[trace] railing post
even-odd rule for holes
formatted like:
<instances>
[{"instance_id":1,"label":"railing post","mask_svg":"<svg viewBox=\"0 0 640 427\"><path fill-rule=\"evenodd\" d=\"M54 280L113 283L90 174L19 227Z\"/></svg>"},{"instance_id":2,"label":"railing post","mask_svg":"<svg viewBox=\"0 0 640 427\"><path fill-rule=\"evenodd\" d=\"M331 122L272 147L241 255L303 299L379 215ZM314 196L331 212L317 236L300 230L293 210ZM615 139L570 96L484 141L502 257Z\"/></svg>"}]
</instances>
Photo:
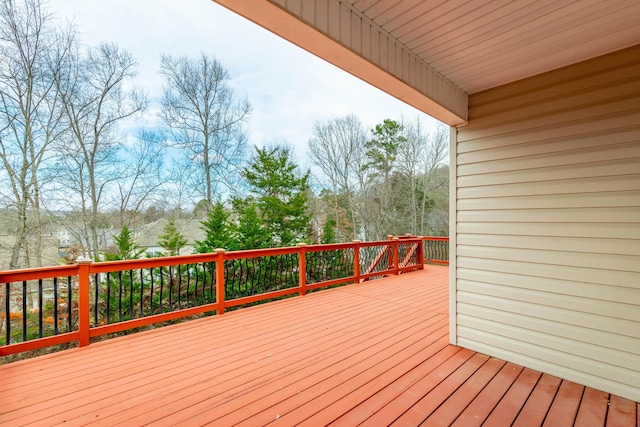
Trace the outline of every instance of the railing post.
<instances>
[{"instance_id":1,"label":"railing post","mask_svg":"<svg viewBox=\"0 0 640 427\"><path fill-rule=\"evenodd\" d=\"M81 257L77 259L78 271L78 320L79 342L80 347L86 346L90 345L90 272L92 260Z\"/></svg>"},{"instance_id":2,"label":"railing post","mask_svg":"<svg viewBox=\"0 0 640 427\"><path fill-rule=\"evenodd\" d=\"M393 237L393 257L394 275L398 275L399 273L399 246L400 242L398 237Z\"/></svg>"},{"instance_id":3,"label":"railing post","mask_svg":"<svg viewBox=\"0 0 640 427\"><path fill-rule=\"evenodd\" d=\"M424 270L424 245L423 236L418 236L419 241L418 244L418 265L420 270Z\"/></svg>"},{"instance_id":4,"label":"railing post","mask_svg":"<svg viewBox=\"0 0 640 427\"><path fill-rule=\"evenodd\" d=\"M394 254L393 245L389 248L387 258L387 268L388 270L390 266L394 268L395 270L394 259ZM392 235L387 235L387 240L391 242L394 238L394 236Z\"/></svg>"},{"instance_id":5,"label":"railing post","mask_svg":"<svg viewBox=\"0 0 640 427\"><path fill-rule=\"evenodd\" d=\"M355 283L360 283L361 278L360 277L361 272L360 271L360 240L352 240L355 245L353 251L354 249L354 273Z\"/></svg>"},{"instance_id":6,"label":"railing post","mask_svg":"<svg viewBox=\"0 0 640 427\"><path fill-rule=\"evenodd\" d=\"M217 303L216 313L219 315L224 313L225 309L225 292L224 261L224 257L225 249L221 248L217 248L213 251L217 254L216 263L216 305Z\"/></svg>"},{"instance_id":7,"label":"railing post","mask_svg":"<svg viewBox=\"0 0 640 427\"><path fill-rule=\"evenodd\" d=\"M299 295L306 295L306 248L307 244L303 242L296 244L299 248L298 256L299 262Z\"/></svg>"}]
</instances>

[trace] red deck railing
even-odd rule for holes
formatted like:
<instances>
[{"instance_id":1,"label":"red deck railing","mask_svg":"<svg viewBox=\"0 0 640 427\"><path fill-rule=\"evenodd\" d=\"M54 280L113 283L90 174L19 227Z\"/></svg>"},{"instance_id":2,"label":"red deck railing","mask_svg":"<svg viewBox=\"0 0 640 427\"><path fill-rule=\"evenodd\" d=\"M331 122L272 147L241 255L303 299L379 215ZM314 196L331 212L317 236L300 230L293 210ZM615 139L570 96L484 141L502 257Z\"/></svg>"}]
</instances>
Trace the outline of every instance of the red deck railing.
<instances>
[{"instance_id":1,"label":"red deck railing","mask_svg":"<svg viewBox=\"0 0 640 427\"><path fill-rule=\"evenodd\" d=\"M81 261L74 265L6 271L0 272L0 356L76 341L81 346L89 345L91 338L179 318L208 312L222 314L227 309L296 294L303 295L312 290L347 283L356 283L373 278L421 269L426 260L433 260L433 255L424 256L428 242L446 242L448 238L404 236L383 241L314 245L301 244L293 247L227 252L221 248L213 253L133 260L104 262Z\"/></svg>"}]
</instances>

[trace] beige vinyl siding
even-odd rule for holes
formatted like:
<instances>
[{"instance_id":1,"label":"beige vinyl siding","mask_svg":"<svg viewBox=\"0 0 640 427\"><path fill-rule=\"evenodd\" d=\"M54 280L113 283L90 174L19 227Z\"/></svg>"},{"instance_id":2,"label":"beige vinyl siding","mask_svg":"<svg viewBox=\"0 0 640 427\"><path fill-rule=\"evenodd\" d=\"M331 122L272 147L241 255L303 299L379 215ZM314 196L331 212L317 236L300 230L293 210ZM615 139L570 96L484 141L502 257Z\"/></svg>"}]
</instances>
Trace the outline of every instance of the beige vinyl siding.
<instances>
[{"instance_id":1,"label":"beige vinyl siding","mask_svg":"<svg viewBox=\"0 0 640 427\"><path fill-rule=\"evenodd\" d=\"M457 344L574 381L640 401L640 45L625 50L470 96L469 125L458 129L453 159L455 163L455 247L454 340Z\"/></svg>"}]
</instances>

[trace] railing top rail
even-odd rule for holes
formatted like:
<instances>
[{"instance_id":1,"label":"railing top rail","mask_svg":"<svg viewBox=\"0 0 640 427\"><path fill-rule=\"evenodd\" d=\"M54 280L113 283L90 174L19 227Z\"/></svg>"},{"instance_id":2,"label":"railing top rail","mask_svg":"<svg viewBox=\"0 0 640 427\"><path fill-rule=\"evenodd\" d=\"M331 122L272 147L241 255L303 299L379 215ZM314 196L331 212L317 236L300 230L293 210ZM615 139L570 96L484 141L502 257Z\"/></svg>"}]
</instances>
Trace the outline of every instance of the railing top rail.
<instances>
[{"instance_id":1,"label":"railing top rail","mask_svg":"<svg viewBox=\"0 0 640 427\"><path fill-rule=\"evenodd\" d=\"M74 265L68 265L45 267L10 270L0 271L0 283L8 283L29 280L45 279L66 276L74 276L78 274L78 267L75 263Z\"/></svg>"},{"instance_id":2,"label":"railing top rail","mask_svg":"<svg viewBox=\"0 0 640 427\"><path fill-rule=\"evenodd\" d=\"M114 272L133 269L154 268L165 267L184 264L190 264L198 262L215 262L217 255L214 253L201 254L183 255L167 257L149 258L130 260L106 261L92 263L91 270L93 273Z\"/></svg>"},{"instance_id":3,"label":"railing top rail","mask_svg":"<svg viewBox=\"0 0 640 427\"><path fill-rule=\"evenodd\" d=\"M155 268L204 262L215 262L219 256L215 253L180 255L176 256L127 260L92 262L91 267L92 273L101 273L122 271L134 269ZM73 276L78 274L78 264L72 265L56 266L0 271L0 283L6 283L26 280L43 279L64 276ZM353 248L357 245L364 247L386 246L398 241L403 244L419 242L425 240L448 241L449 237L430 237L402 236L402 239L398 239L363 242L354 242L330 244L304 245L304 251L309 252L315 252L327 250L336 250ZM291 254L297 253L301 250L299 246L246 250L224 252L224 258L228 260Z\"/></svg>"},{"instance_id":4,"label":"railing top rail","mask_svg":"<svg viewBox=\"0 0 640 427\"><path fill-rule=\"evenodd\" d=\"M424 236L419 239L421 240L440 241L448 241L451 239L447 236L448 237L434 236Z\"/></svg>"},{"instance_id":5,"label":"railing top rail","mask_svg":"<svg viewBox=\"0 0 640 427\"><path fill-rule=\"evenodd\" d=\"M337 250L355 248L357 244L361 244L362 243L350 242L346 243L323 244L311 245L304 245L306 252L316 252L330 250Z\"/></svg>"},{"instance_id":6,"label":"railing top rail","mask_svg":"<svg viewBox=\"0 0 640 427\"><path fill-rule=\"evenodd\" d=\"M292 247L270 248L234 251L225 252L224 258L229 260L236 259L254 258L261 257L280 255L284 255L297 253L301 250L299 247L294 246Z\"/></svg>"}]
</instances>

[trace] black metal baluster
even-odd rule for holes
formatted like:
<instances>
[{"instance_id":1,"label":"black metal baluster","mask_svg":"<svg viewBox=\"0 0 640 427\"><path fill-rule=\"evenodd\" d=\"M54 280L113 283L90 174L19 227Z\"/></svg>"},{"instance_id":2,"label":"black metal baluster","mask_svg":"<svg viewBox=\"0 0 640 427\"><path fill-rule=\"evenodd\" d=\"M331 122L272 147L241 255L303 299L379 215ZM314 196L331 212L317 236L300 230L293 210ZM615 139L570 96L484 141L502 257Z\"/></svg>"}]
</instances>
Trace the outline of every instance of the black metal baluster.
<instances>
[{"instance_id":1,"label":"black metal baluster","mask_svg":"<svg viewBox=\"0 0 640 427\"><path fill-rule=\"evenodd\" d=\"M244 259L246 270L246 274L241 278L240 283L242 283L248 295L252 295L255 287L257 283L261 282L260 275L262 274L264 277L264 270L261 266L262 261L263 263L264 258L260 258L248 259Z\"/></svg>"},{"instance_id":2,"label":"black metal baluster","mask_svg":"<svg viewBox=\"0 0 640 427\"><path fill-rule=\"evenodd\" d=\"M197 292L198 288L198 262L194 263L193 268L194 280L195 280L193 296L194 300L194 306L199 306L200 304L198 301L198 296Z\"/></svg>"},{"instance_id":3,"label":"black metal baluster","mask_svg":"<svg viewBox=\"0 0 640 427\"><path fill-rule=\"evenodd\" d=\"M249 277L249 263L247 258L239 260L238 259L239 275L235 278L240 286L244 279Z\"/></svg>"},{"instance_id":4,"label":"black metal baluster","mask_svg":"<svg viewBox=\"0 0 640 427\"><path fill-rule=\"evenodd\" d=\"M185 307L188 307L189 305L189 299L190 281L190 277L189 266L188 264L185 266L186 274L187 281L186 286L186 290Z\"/></svg>"},{"instance_id":5,"label":"black metal baluster","mask_svg":"<svg viewBox=\"0 0 640 427\"><path fill-rule=\"evenodd\" d=\"M10 291L11 283L7 282L9 283L5 283L5 311L6 335L5 344L10 344L10 340L11 336L10 331L11 322L10 315Z\"/></svg>"},{"instance_id":6,"label":"black metal baluster","mask_svg":"<svg viewBox=\"0 0 640 427\"><path fill-rule=\"evenodd\" d=\"M207 303L206 292L207 279L206 270L206 264L204 261L202 264L203 281L202 286L202 297L201 295L202 300L202 304L206 304Z\"/></svg>"},{"instance_id":7,"label":"black metal baluster","mask_svg":"<svg viewBox=\"0 0 640 427\"><path fill-rule=\"evenodd\" d=\"M122 272L118 270L118 286L119 290L118 301L118 318L121 323L122 321L122 299L123 291Z\"/></svg>"},{"instance_id":8,"label":"black metal baluster","mask_svg":"<svg viewBox=\"0 0 640 427\"><path fill-rule=\"evenodd\" d=\"M143 269L140 269L140 310L138 318L139 317L144 317L144 309L143 311L144 303L144 284L143 273Z\"/></svg>"},{"instance_id":9,"label":"black metal baluster","mask_svg":"<svg viewBox=\"0 0 640 427\"><path fill-rule=\"evenodd\" d=\"M23 281L22 292L22 314L23 314L22 318L22 322L23 336L22 341L26 341L27 339L27 281Z\"/></svg>"},{"instance_id":10,"label":"black metal baluster","mask_svg":"<svg viewBox=\"0 0 640 427\"><path fill-rule=\"evenodd\" d=\"M68 312L67 321L67 332L71 332L72 328L72 277L68 275L67 280L67 308Z\"/></svg>"},{"instance_id":11,"label":"black metal baluster","mask_svg":"<svg viewBox=\"0 0 640 427\"><path fill-rule=\"evenodd\" d=\"M260 265L263 271L263 279L262 283L267 284L265 283L269 283L272 273L273 267L269 264L273 264L271 257L263 257L265 258L260 258ZM269 278L266 278L268 274ZM252 284L252 290L253 288L253 282Z\"/></svg>"},{"instance_id":12,"label":"black metal baluster","mask_svg":"<svg viewBox=\"0 0 640 427\"><path fill-rule=\"evenodd\" d=\"M53 309L54 309L53 315L54 319L54 335L58 335L59 333L58 320L59 322L58 307L58 279L56 276L54 279L53 277L54 299L54 305Z\"/></svg>"},{"instance_id":13,"label":"black metal baluster","mask_svg":"<svg viewBox=\"0 0 640 427\"><path fill-rule=\"evenodd\" d=\"M198 306L202 303L198 301L198 292L197 294L198 288L199 277L198 270L198 263L196 262L193 267L194 273L195 282L194 289L194 297L195 305Z\"/></svg>"},{"instance_id":14,"label":"black metal baluster","mask_svg":"<svg viewBox=\"0 0 640 427\"><path fill-rule=\"evenodd\" d=\"M172 266L169 266L169 311L173 311L172 295L173 287L173 271Z\"/></svg>"},{"instance_id":15,"label":"black metal baluster","mask_svg":"<svg viewBox=\"0 0 640 427\"><path fill-rule=\"evenodd\" d=\"M181 290L182 278L181 265L178 265L178 302L177 300L178 309L181 309Z\"/></svg>"},{"instance_id":16,"label":"black metal baluster","mask_svg":"<svg viewBox=\"0 0 640 427\"><path fill-rule=\"evenodd\" d=\"M163 314L163 298L164 274L164 270L161 266L159 270L160 274L160 291L159 296L160 294L159 301L159 313Z\"/></svg>"},{"instance_id":17,"label":"black metal baluster","mask_svg":"<svg viewBox=\"0 0 640 427\"><path fill-rule=\"evenodd\" d=\"M269 279L264 284L268 286L266 287L270 287L274 280L275 275L278 268L278 256L274 256L270 263L271 265L268 266L269 273Z\"/></svg>"},{"instance_id":18,"label":"black metal baluster","mask_svg":"<svg viewBox=\"0 0 640 427\"><path fill-rule=\"evenodd\" d=\"M215 271L215 263L209 263L210 269L211 278L210 285L210 300L209 302L213 303L215 300L214 295Z\"/></svg>"},{"instance_id":19,"label":"black metal baluster","mask_svg":"<svg viewBox=\"0 0 640 427\"><path fill-rule=\"evenodd\" d=\"M94 277L95 292L94 307L94 325L98 325L98 315L99 293L99 282L97 273ZM70 295L69 293L70 297L71 298L71 293ZM71 299L70 301L71 304Z\"/></svg>"},{"instance_id":20,"label":"black metal baluster","mask_svg":"<svg viewBox=\"0 0 640 427\"><path fill-rule=\"evenodd\" d=\"M110 284L111 284L110 272L107 272L106 281L107 281L106 298L106 323L109 324L111 323L110 318L110 304L111 288Z\"/></svg>"},{"instance_id":21,"label":"black metal baluster","mask_svg":"<svg viewBox=\"0 0 640 427\"><path fill-rule=\"evenodd\" d=\"M238 297L242 295L240 289L238 285L234 279L234 261L230 261L229 263L225 263L224 266L225 274L224 272L225 280L225 299L233 299Z\"/></svg>"},{"instance_id":22,"label":"black metal baluster","mask_svg":"<svg viewBox=\"0 0 640 427\"><path fill-rule=\"evenodd\" d=\"M133 270L128 270L129 274L129 319L133 319Z\"/></svg>"},{"instance_id":23,"label":"black metal baluster","mask_svg":"<svg viewBox=\"0 0 640 427\"><path fill-rule=\"evenodd\" d=\"M217 262L212 262L211 264L211 268L210 272L212 280L211 288L210 290L212 291L212 295L217 299L218 294L217 293L217 274L216 272L218 267L217 266ZM229 300L229 298L225 293L225 298ZM225 274L225 282L226 282L226 277L226 271ZM226 288L226 283L225 286ZM214 301L215 303L215 298Z\"/></svg>"},{"instance_id":24,"label":"black metal baluster","mask_svg":"<svg viewBox=\"0 0 640 427\"><path fill-rule=\"evenodd\" d=\"M153 315L154 313L154 303L153 299L154 283L153 272L153 268L150 268L149 272L150 274L150 314Z\"/></svg>"},{"instance_id":25,"label":"black metal baluster","mask_svg":"<svg viewBox=\"0 0 640 427\"><path fill-rule=\"evenodd\" d=\"M229 279L231 278L230 265L232 264L227 263L223 263L224 274L225 280L224 286L225 296L225 300L230 300L236 298L237 294L235 292L233 279Z\"/></svg>"},{"instance_id":26,"label":"black metal baluster","mask_svg":"<svg viewBox=\"0 0 640 427\"><path fill-rule=\"evenodd\" d=\"M246 296L250 294L247 291L247 286L244 287L244 292L242 291L243 285L243 277L246 275L244 270L248 269L248 261L245 257L245 259L240 259L236 261L230 261L233 268L233 272L231 278L236 284L238 291L238 296Z\"/></svg>"},{"instance_id":27,"label":"black metal baluster","mask_svg":"<svg viewBox=\"0 0 640 427\"><path fill-rule=\"evenodd\" d=\"M39 299L38 303L39 307L38 306L39 311L38 315L39 325L39 338L43 338L43 286L42 279L39 279L38 284L38 297Z\"/></svg>"}]
</instances>

